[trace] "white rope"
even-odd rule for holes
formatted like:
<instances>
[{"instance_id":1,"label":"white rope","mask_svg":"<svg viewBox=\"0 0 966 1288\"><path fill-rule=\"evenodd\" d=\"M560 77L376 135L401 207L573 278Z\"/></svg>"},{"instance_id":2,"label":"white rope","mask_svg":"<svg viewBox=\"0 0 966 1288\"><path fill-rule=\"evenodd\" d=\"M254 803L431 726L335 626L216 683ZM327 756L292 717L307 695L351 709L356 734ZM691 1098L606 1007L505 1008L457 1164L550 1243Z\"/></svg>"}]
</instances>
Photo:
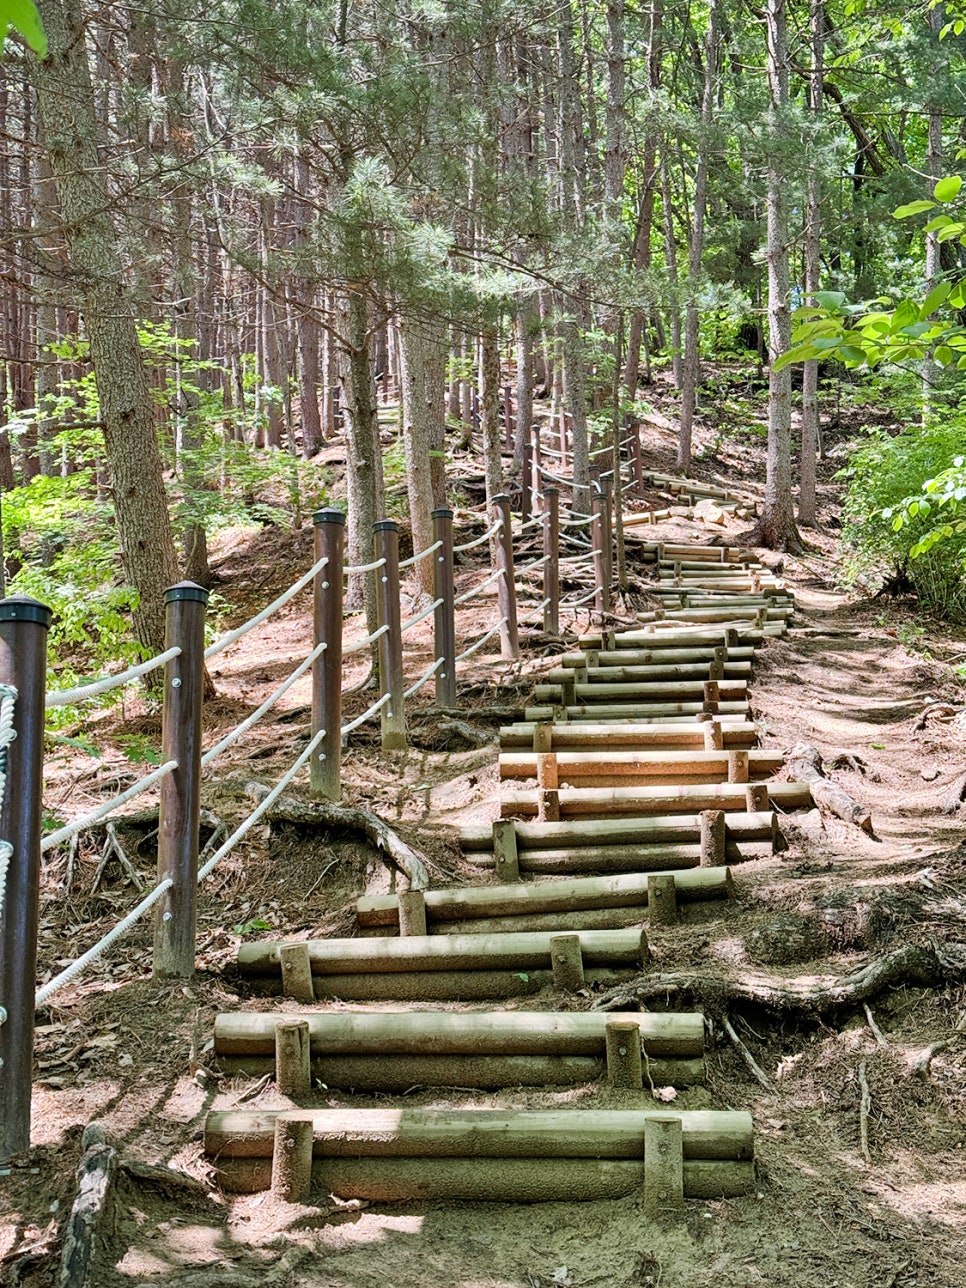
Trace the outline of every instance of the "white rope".
<instances>
[{"instance_id":1,"label":"white rope","mask_svg":"<svg viewBox=\"0 0 966 1288\"><path fill-rule=\"evenodd\" d=\"M14 685L0 685L0 808L2 808L5 794L8 749L17 736L14 721L18 690ZM0 840L0 915L2 915L5 898L6 881L10 862L14 852L12 844L5 840Z\"/></svg>"},{"instance_id":2,"label":"white rope","mask_svg":"<svg viewBox=\"0 0 966 1288\"><path fill-rule=\"evenodd\" d=\"M493 628L481 637L478 641L456 657L455 662L458 663L470 657L505 624L509 621L508 617L504 616L497 623Z\"/></svg>"},{"instance_id":3,"label":"white rope","mask_svg":"<svg viewBox=\"0 0 966 1288\"><path fill-rule=\"evenodd\" d=\"M438 598L416 617L412 618L401 626L401 635L424 620L431 614L443 603L443 598Z\"/></svg>"},{"instance_id":4,"label":"white rope","mask_svg":"<svg viewBox=\"0 0 966 1288\"><path fill-rule=\"evenodd\" d=\"M344 576L363 574L369 572L374 571L385 565L386 561L385 556L368 564L344 567L343 572Z\"/></svg>"},{"instance_id":5,"label":"white rope","mask_svg":"<svg viewBox=\"0 0 966 1288\"><path fill-rule=\"evenodd\" d=\"M201 767L206 766L237 741L263 717L311 666L328 646L323 640L260 707L217 743L201 756Z\"/></svg>"},{"instance_id":6,"label":"white rope","mask_svg":"<svg viewBox=\"0 0 966 1288\"><path fill-rule=\"evenodd\" d=\"M42 841L41 850L45 852L89 827L153 786L179 766L177 760L169 760L138 781L125 791L97 808L90 813L46 836Z\"/></svg>"},{"instance_id":7,"label":"white rope","mask_svg":"<svg viewBox=\"0 0 966 1288\"><path fill-rule=\"evenodd\" d=\"M542 567L547 563L549 556L545 555L527 565L515 569L515 577L518 581L530 573Z\"/></svg>"},{"instance_id":8,"label":"white rope","mask_svg":"<svg viewBox=\"0 0 966 1288\"><path fill-rule=\"evenodd\" d=\"M536 515L521 525L520 531L522 532L536 525L542 525L543 521L543 515Z\"/></svg>"},{"instance_id":9,"label":"white rope","mask_svg":"<svg viewBox=\"0 0 966 1288\"><path fill-rule=\"evenodd\" d=\"M566 479L546 469L542 466L538 466L540 473L546 478L560 485L570 488L574 487L573 480Z\"/></svg>"},{"instance_id":10,"label":"white rope","mask_svg":"<svg viewBox=\"0 0 966 1288\"><path fill-rule=\"evenodd\" d=\"M561 602L561 608L575 608L587 602L598 594L598 588L595 587L592 591L578 600Z\"/></svg>"},{"instance_id":11,"label":"white rope","mask_svg":"<svg viewBox=\"0 0 966 1288\"><path fill-rule=\"evenodd\" d=\"M343 738L368 720L385 705L391 700L391 693L386 693L379 699L365 712L350 723L345 724L341 728L341 735Z\"/></svg>"},{"instance_id":12,"label":"white rope","mask_svg":"<svg viewBox=\"0 0 966 1288\"><path fill-rule=\"evenodd\" d=\"M142 916L154 906L174 883L171 878L166 878L153 889L131 912L100 940L36 992L35 999L35 1007L39 1008L45 1004L49 998L69 983L89 965L98 958L115 942L130 930Z\"/></svg>"},{"instance_id":13,"label":"white rope","mask_svg":"<svg viewBox=\"0 0 966 1288\"><path fill-rule=\"evenodd\" d=\"M182 651L179 646L174 646L164 652L142 663L133 666L122 672L82 686L48 692L44 698L47 709L72 705L100 695L127 684L157 669L168 661L180 655Z\"/></svg>"},{"instance_id":14,"label":"white rope","mask_svg":"<svg viewBox=\"0 0 966 1288\"><path fill-rule=\"evenodd\" d=\"M250 815L222 845L199 871L198 882L203 881L225 855L241 840L262 817L293 779L298 771L309 758L327 732L323 729L317 732L287 772Z\"/></svg>"},{"instance_id":15,"label":"white rope","mask_svg":"<svg viewBox=\"0 0 966 1288\"><path fill-rule=\"evenodd\" d=\"M588 516L584 517L561 520L561 527L584 527L590 525L593 521L593 516Z\"/></svg>"},{"instance_id":16,"label":"white rope","mask_svg":"<svg viewBox=\"0 0 966 1288\"><path fill-rule=\"evenodd\" d=\"M426 557L442 547L443 543L440 539L426 549L399 563L399 568L404 569L415 565Z\"/></svg>"},{"instance_id":17,"label":"white rope","mask_svg":"<svg viewBox=\"0 0 966 1288\"><path fill-rule=\"evenodd\" d=\"M454 607L461 605L467 602L486 589L489 585L505 576L505 570L501 568L493 573L486 579L482 583L454 599Z\"/></svg>"},{"instance_id":18,"label":"white rope","mask_svg":"<svg viewBox=\"0 0 966 1288\"><path fill-rule=\"evenodd\" d=\"M493 526L480 537L473 540L454 547L454 553L464 552L472 549L482 544L488 540L502 528L503 520L501 518L496 520Z\"/></svg>"},{"instance_id":19,"label":"white rope","mask_svg":"<svg viewBox=\"0 0 966 1288\"><path fill-rule=\"evenodd\" d=\"M349 656L362 650L368 647L382 636L387 633L389 629L389 625L385 624L367 637L347 647L343 647L343 657Z\"/></svg>"},{"instance_id":20,"label":"white rope","mask_svg":"<svg viewBox=\"0 0 966 1288\"><path fill-rule=\"evenodd\" d=\"M277 610L290 600L312 580L328 563L328 557L324 556L286 591L264 609L242 625L228 632L206 649L204 655L206 661L218 654L263 622Z\"/></svg>"},{"instance_id":21,"label":"white rope","mask_svg":"<svg viewBox=\"0 0 966 1288\"><path fill-rule=\"evenodd\" d=\"M592 558L593 554L600 552L587 551L579 555L569 556L559 559L558 562L560 566L580 563Z\"/></svg>"},{"instance_id":22,"label":"white rope","mask_svg":"<svg viewBox=\"0 0 966 1288\"><path fill-rule=\"evenodd\" d=\"M527 622L538 615L552 602L548 596L534 609L525 616L519 619L521 624Z\"/></svg>"},{"instance_id":23,"label":"white rope","mask_svg":"<svg viewBox=\"0 0 966 1288\"><path fill-rule=\"evenodd\" d=\"M424 675L404 692L404 697L409 698L415 695L435 674L438 669L445 663L445 659L439 657L432 665L424 674Z\"/></svg>"}]
</instances>

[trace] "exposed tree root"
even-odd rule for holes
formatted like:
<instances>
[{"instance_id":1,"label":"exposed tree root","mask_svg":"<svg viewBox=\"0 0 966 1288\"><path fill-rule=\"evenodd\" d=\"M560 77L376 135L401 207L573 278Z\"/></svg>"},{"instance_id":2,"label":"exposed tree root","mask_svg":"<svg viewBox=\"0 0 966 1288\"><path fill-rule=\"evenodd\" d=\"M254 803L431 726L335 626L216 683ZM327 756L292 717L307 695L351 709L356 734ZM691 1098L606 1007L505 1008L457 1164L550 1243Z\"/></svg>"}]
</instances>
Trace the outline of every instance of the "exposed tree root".
<instances>
[{"instance_id":1,"label":"exposed tree root","mask_svg":"<svg viewBox=\"0 0 966 1288\"><path fill-rule=\"evenodd\" d=\"M824 776L821 754L807 743L798 743L790 752L787 764L788 777L792 781L808 782L815 805L853 824L870 834L874 833L870 810L859 804L841 787Z\"/></svg>"},{"instance_id":2,"label":"exposed tree root","mask_svg":"<svg viewBox=\"0 0 966 1288\"><path fill-rule=\"evenodd\" d=\"M306 827L313 827L361 833L408 878L411 889L426 890L430 884L426 860L401 839L380 817L366 810L323 802L305 802L289 797L280 797L266 815L270 822L278 821ZM270 790L259 782L246 783L246 791L253 799L262 800Z\"/></svg>"},{"instance_id":3,"label":"exposed tree root","mask_svg":"<svg viewBox=\"0 0 966 1288\"><path fill-rule=\"evenodd\" d=\"M649 975L607 991L594 1001L593 1010L631 1010L643 1004L690 998L711 1012L721 1014L733 1003L749 1002L775 1012L818 1017L842 1008L857 1007L887 988L902 985L937 987L966 980L966 947L933 940L923 944L910 944L868 962L865 966L837 980L817 984L795 979L779 979L762 975L745 975L731 980L682 972Z\"/></svg>"}]
</instances>

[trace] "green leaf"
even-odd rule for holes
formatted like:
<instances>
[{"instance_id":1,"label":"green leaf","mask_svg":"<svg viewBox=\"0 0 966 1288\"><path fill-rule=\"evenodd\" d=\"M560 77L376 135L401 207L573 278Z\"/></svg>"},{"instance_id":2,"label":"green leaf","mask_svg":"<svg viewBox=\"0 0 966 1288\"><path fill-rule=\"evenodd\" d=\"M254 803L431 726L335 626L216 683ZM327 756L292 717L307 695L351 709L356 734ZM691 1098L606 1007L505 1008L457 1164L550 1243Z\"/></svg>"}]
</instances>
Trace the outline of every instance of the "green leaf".
<instances>
[{"instance_id":1,"label":"green leaf","mask_svg":"<svg viewBox=\"0 0 966 1288\"><path fill-rule=\"evenodd\" d=\"M871 749L880 750L885 750L885 744L870 743Z\"/></svg>"},{"instance_id":2,"label":"green leaf","mask_svg":"<svg viewBox=\"0 0 966 1288\"><path fill-rule=\"evenodd\" d=\"M953 360L953 352L947 345L940 345L935 351L934 357L937 363L943 366L948 366Z\"/></svg>"},{"instance_id":3,"label":"green leaf","mask_svg":"<svg viewBox=\"0 0 966 1288\"><path fill-rule=\"evenodd\" d=\"M843 344L840 349L840 356L842 360L848 363L854 363L859 364L866 361L866 354L864 350L852 344Z\"/></svg>"},{"instance_id":4,"label":"green leaf","mask_svg":"<svg viewBox=\"0 0 966 1288\"><path fill-rule=\"evenodd\" d=\"M933 194L936 201L941 202L948 202L953 200L958 196L963 184L963 178L959 175L952 175L939 180L934 187Z\"/></svg>"},{"instance_id":5,"label":"green leaf","mask_svg":"<svg viewBox=\"0 0 966 1288\"><path fill-rule=\"evenodd\" d=\"M923 232L931 232L949 225L953 222L949 215L944 214L940 214L929 221L923 228Z\"/></svg>"},{"instance_id":6,"label":"green leaf","mask_svg":"<svg viewBox=\"0 0 966 1288\"><path fill-rule=\"evenodd\" d=\"M911 300L906 299L900 302L893 314L891 326L891 331L895 333L917 322L919 318L919 307Z\"/></svg>"},{"instance_id":7,"label":"green leaf","mask_svg":"<svg viewBox=\"0 0 966 1288\"><path fill-rule=\"evenodd\" d=\"M952 284L946 280L938 284L929 294L924 302L920 311L920 318L924 319L930 316L948 297L952 288Z\"/></svg>"},{"instance_id":8,"label":"green leaf","mask_svg":"<svg viewBox=\"0 0 966 1288\"><path fill-rule=\"evenodd\" d=\"M948 303L955 308L962 308L966 303L966 281L960 281L953 286L948 299Z\"/></svg>"},{"instance_id":9,"label":"green leaf","mask_svg":"<svg viewBox=\"0 0 966 1288\"><path fill-rule=\"evenodd\" d=\"M10 28L17 30L30 47L42 58L47 56L47 39L36 7L32 0L0 0L0 52L2 54L6 36Z\"/></svg>"},{"instance_id":10,"label":"green leaf","mask_svg":"<svg viewBox=\"0 0 966 1288\"><path fill-rule=\"evenodd\" d=\"M818 304L827 309L838 309L846 302L846 293L822 291L824 292L816 292L814 298Z\"/></svg>"},{"instance_id":11,"label":"green leaf","mask_svg":"<svg viewBox=\"0 0 966 1288\"><path fill-rule=\"evenodd\" d=\"M936 203L934 201L922 200L918 200L898 207L893 212L894 219L904 219L924 212L935 208Z\"/></svg>"}]
</instances>

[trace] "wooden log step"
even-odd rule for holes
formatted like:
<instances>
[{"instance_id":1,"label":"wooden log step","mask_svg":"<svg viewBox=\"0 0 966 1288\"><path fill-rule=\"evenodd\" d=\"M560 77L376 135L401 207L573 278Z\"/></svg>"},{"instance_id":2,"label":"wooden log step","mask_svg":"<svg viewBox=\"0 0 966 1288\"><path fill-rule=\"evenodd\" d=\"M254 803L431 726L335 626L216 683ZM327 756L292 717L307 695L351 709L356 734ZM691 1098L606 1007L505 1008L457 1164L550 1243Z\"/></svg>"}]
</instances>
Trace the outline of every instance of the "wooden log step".
<instances>
[{"instance_id":1,"label":"wooden log step","mask_svg":"<svg viewBox=\"0 0 966 1288\"><path fill-rule=\"evenodd\" d=\"M570 752L549 752L555 757L558 782L576 786L662 785L687 782L724 783L729 782L729 756L727 751L633 751ZM499 760L500 778L507 780L533 779L537 777L537 753L533 752L501 753ZM748 752L747 771L750 780L772 777L784 766L784 756L778 751L753 750Z\"/></svg>"},{"instance_id":2,"label":"wooden log step","mask_svg":"<svg viewBox=\"0 0 966 1288\"><path fill-rule=\"evenodd\" d=\"M514 934L490 936L414 936L366 940L339 938L308 941L309 957L313 977L351 974L363 970L370 973L416 972L444 972L545 969L551 966L551 934ZM593 931L580 934L580 945L585 963L590 966L639 966L648 960L647 940L641 931ZM280 975L279 951L285 940L241 944L236 961L243 976Z\"/></svg>"},{"instance_id":3,"label":"wooden log step","mask_svg":"<svg viewBox=\"0 0 966 1288\"><path fill-rule=\"evenodd\" d=\"M699 648L663 649L629 648L610 651L598 650L592 664L597 667L630 667L692 664L697 663L710 663L715 657L716 646L709 645ZM727 649L727 662L752 662L756 650L750 646L740 646ZM582 668L588 665L589 659L586 652L562 654L558 659L561 667ZM724 647L723 641L716 647Z\"/></svg>"},{"instance_id":4,"label":"wooden log step","mask_svg":"<svg viewBox=\"0 0 966 1288\"><path fill-rule=\"evenodd\" d=\"M570 820L558 822L520 822L515 825L518 852L569 847L619 845L624 847L694 845L700 841L700 820L696 814L667 817L643 817L596 820ZM727 821L728 834L735 841L771 842L777 831L777 815L771 811L730 814ZM492 824L465 824L458 829L458 838L464 852L492 851ZM256 948L260 945L243 945L241 950ZM669 862L668 867L678 866Z\"/></svg>"},{"instance_id":5,"label":"wooden log step","mask_svg":"<svg viewBox=\"0 0 966 1288\"><path fill-rule=\"evenodd\" d=\"M312 1161L312 1188L321 1195L375 1202L447 1201L528 1203L546 1201L599 1201L619 1199L643 1188L645 1169L644 1161L583 1159L480 1158L473 1156L466 1158L396 1158L364 1159L323 1157ZM684 1197L709 1201L752 1193L755 1185L753 1162L684 1159L683 1167ZM224 1159L216 1165L216 1180L225 1192L252 1193L271 1187L272 1159Z\"/></svg>"},{"instance_id":6,"label":"wooden log step","mask_svg":"<svg viewBox=\"0 0 966 1288\"><path fill-rule=\"evenodd\" d=\"M605 638L600 633L590 632L580 637L577 642L581 650L610 651L629 649L649 649L671 650L721 646L727 644L729 628L725 626L706 628L674 624L664 629L658 635L658 623L653 623L646 629L631 629L619 633L615 632ZM766 637L764 629L751 627L743 622L733 628L738 643L744 647L759 647Z\"/></svg>"},{"instance_id":7,"label":"wooden log step","mask_svg":"<svg viewBox=\"0 0 966 1288\"><path fill-rule=\"evenodd\" d=\"M721 546L691 543L677 543L665 542L655 544L659 559L675 560L689 558L718 563L726 563L745 560L761 563L753 550L736 546Z\"/></svg>"},{"instance_id":8,"label":"wooden log step","mask_svg":"<svg viewBox=\"0 0 966 1288\"><path fill-rule=\"evenodd\" d=\"M706 662L641 665L622 664L588 666L581 671L582 683L655 683L690 680L702 683L709 678L713 657ZM723 662L724 682L749 679L751 675L751 661L728 661ZM546 683L559 685L573 681L575 667L564 666L550 670L544 677Z\"/></svg>"},{"instance_id":9,"label":"wooden log step","mask_svg":"<svg viewBox=\"0 0 966 1288\"><path fill-rule=\"evenodd\" d=\"M726 608L740 610L766 608L770 610L785 610L789 616L794 612L794 601L782 596L768 596L763 593L747 592L722 592L718 594L704 591L690 591L679 588L661 589L655 592L666 611L678 611L678 607L699 610Z\"/></svg>"},{"instance_id":10,"label":"wooden log step","mask_svg":"<svg viewBox=\"0 0 966 1288\"><path fill-rule=\"evenodd\" d=\"M607 1023L616 1020L637 1024L643 1051L649 1056L698 1058L704 1054L704 1018L701 1013L601 1012L570 1013L506 1011L461 1013L405 1011L376 1012L334 1011L319 1013L223 1013L216 1015L214 1027L215 1054L220 1057L249 1056L275 1056L276 1026L291 1019L308 1022L311 1057L352 1056L605 1056Z\"/></svg>"},{"instance_id":11,"label":"wooden log step","mask_svg":"<svg viewBox=\"0 0 966 1288\"><path fill-rule=\"evenodd\" d=\"M370 971L314 977L314 1000L337 1000L343 1002L395 1002L490 1001L533 996L558 987L551 969L514 969L510 970L445 970L374 973ZM639 973L640 967L621 968L587 968L584 972L584 986L602 991L624 983ZM279 996L284 992L280 975L248 975L246 982L253 992L268 996ZM448 936L433 936L433 942L448 942ZM361 945L380 941L359 939ZM466 936L479 939L485 936ZM401 943L404 938L391 941Z\"/></svg>"},{"instance_id":12,"label":"wooden log step","mask_svg":"<svg viewBox=\"0 0 966 1288\"><path fill-rule=\"evenodd\" d=\"M608 680L589 683L578 681L572 686L576 702L597 701L607 702L637 700L641 702L681 702L703 700L705 680L682 680L663 682L622 682ZM748 682L744 679L725 679L718 682L719 697L724 701L740 701L747 698ZM534 689L535 703L554 703L563 699L563 685L551 684L537 684Z\"/></svg>"},{"instance_id":13,"label":"wooden log step","mask_svg":"<svg viewBox=\"0 0 966 1288\"><path fill-rule=\"evenodd\" d=\"M557 1087L578 1087L602 1080L608 1071L605 1056L534 1055L464 1055L330 1056L325 1054L311 1058L311 1077L329 1088L340 1088L359 1094L402 1094L416 1087L452 1087L491 1090L522 1086ZM706 1076L705 1061L700 1057L648 1057L648 1070L655 1085L694 1086L704 1083ZM218 1059L219 1068L230 1075L257 1079L274 1073L275 1055L237 1055Z\"/></svg>"},{"instance_id":14,"label":"wooden log step","mask_svg":"<svg viewBox=\"0 0 966 1288\"><path fill-rule=\"evenodd\" d=\"M724 782L683 786L640 786L560 788L556 790L560 819L592 818L667 816L711 810L744 813L747 807L745 785ZM784 811L811 807L812 799L808 783L766 783L770 803ZM501 818L537 817L540 811L540 789L503 791L501 806Z\"/></svg>"},{"instance_id":15,"label":"wooden log step","mask_svg":"<svg viewBox=\"0 0 966 1288\"><path fill-rule=\"evenodd\" d=\"M657 559L656 554L648 561L656 564L659 575L667 570L673 574L675 568L680 568L683 573L693 572L701 574L711 574L720 568L725 574L730 573L746 574L759 571L763 572L768 571L761 562L754 558L738 560L730 560L723 564L716 560L692 558L676 559Z\"/></svg>"},{"instance_id":16,"label":"wooden log step","mask_svg":"<svg viewBox=\"0 0 966 1288\"><path fill-rule=\"evenodd\" d=\"M646 1118L659 1111L635 1110L513 1110L489 1109L441 1110L410 1108L327 1108L272 1111L210 1111L205 1121L204 1150L209 1158L272 1158L276 1119L308 1118L312 1124L313 1156L325 1158L375 1159L399 1158L554 1159L643 1159ZM754 1141L752 1115L742 1111L691 1110L675 1112L681 1121L683 1154L686 1160L749 1161L754 1157Z\"/></svg>"},{"instance_id":17,"label":"wooden log step","mask_svg":"<svg viewBox=\"0 0 966 1288\"><path fill-rule=\"evenodd\" d=\"M737 605L733 607L709 608L693 608L669 609L664 611L664 620L672 622L692 622L697 624L712 623L730 623L739 624L743 621L754 621L759 610L756 606L745 607ZM789 607L772 607L765 610L766 623L773 625L781 623L783 628L787 618L793 615L794 609ZM644 621L657 619L644 613L637 613L637 619Z\"/></svg>"},{"instance_id":18,"label":"wooden log step","mask_svg":"<svg viewBox=\"0 0 966 1288\"><path fill-rule=\"evenodd\" d=\"M549 725L550 750L555 752L594 753L603 748L613 749L626 748L633 750L687 748L704 750L706 722L684 717L668 722L656 717L637 717L624 723L561 722ZM758 739L755 725L739 716L726 715L720 718L725 749L753 748ZM516 724L501 727L499 732L501 749L532 748L537 721L522 721ZM544 708L547 721L553 716L553 708Z\"/></svg>"},{"instance_id":19,"label":"wooden log step","mask_svg":"<svg viewBox=\"0 0 966 1288\"><path fill-rule=\"evenodd\" d=\"M653 720L661 721L667 717L684 716L693 717L705 711L704 703L700 701L686 702L647 702L611 704L592 702L562 708L553 706L529 707L524 709L524 721L546 722L562 715L567 721L625 721L648 717ZM723 701L718 702L718 713L747 719L749 708L748 701Z\"/></svg>"},{"instance_id":20,"label":"wooden log step","mask_svg":"<svg viewBox=\"0 0 966 1288\"><path fill-rule=\"evenodd\" d=\"M686 868L697 869L703 856L700 840L691 843L648 845L591 845L565 846L549 849L519 849L518 862L520 870L539 878L585 874L651 874ZM724 857L729 864L757 858L767 858L774 852L774 840L770 837L752 841L746 840L737 841L726 833ZM490 869L496 866L494 853L485 851L473 851L469 856L476 865Z\"/></svg>"},{"instance_id":21,"label":"wooden log step","mask_svg":"<svg viewBox=\"0 0 966 1288\"><path fill-rule=\"evenodd\" d=\"M502 917L512 917L535 913L557 915L573 912L630 908L641 910L647 908L648 888L647 872L628 875L506 885L461 887L426 891L425 895L427 916L430 922L441 926ZM678 900L682 902L729 898L733 895L730 869L723 867L671 870ZM398 895L361 896L356 903L357 920L362 927L397 927L399 917Z\"/></svg>"}]
</instances>

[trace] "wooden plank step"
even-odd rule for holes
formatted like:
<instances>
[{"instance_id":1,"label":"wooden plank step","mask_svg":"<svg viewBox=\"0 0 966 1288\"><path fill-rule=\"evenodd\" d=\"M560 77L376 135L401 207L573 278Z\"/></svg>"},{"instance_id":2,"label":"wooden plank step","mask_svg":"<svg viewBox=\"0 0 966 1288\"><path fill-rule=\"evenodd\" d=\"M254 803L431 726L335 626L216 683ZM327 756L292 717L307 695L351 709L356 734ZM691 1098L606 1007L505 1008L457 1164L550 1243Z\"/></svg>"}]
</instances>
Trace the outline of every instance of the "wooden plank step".
<instances>
[{"instance_id":1,"label":"wooden plank step","mask_svg":"<svg viewBox=\"0 0 966 1288\"><path fill-rule=\"evenodd\" d=\"M583 818L601 819L627 815L635 817L667 816L713 810L744 814L747 809L747 795L743 784L718 783L681 786L586 787L554 789L554 799L560 820ZM542 791L536 790L504 790L501 803L501 818L536 817L541 813ZM811 807L812 799L808 783L766 783L770 803L784 810Z\"/></svg>"}]
</instances>

